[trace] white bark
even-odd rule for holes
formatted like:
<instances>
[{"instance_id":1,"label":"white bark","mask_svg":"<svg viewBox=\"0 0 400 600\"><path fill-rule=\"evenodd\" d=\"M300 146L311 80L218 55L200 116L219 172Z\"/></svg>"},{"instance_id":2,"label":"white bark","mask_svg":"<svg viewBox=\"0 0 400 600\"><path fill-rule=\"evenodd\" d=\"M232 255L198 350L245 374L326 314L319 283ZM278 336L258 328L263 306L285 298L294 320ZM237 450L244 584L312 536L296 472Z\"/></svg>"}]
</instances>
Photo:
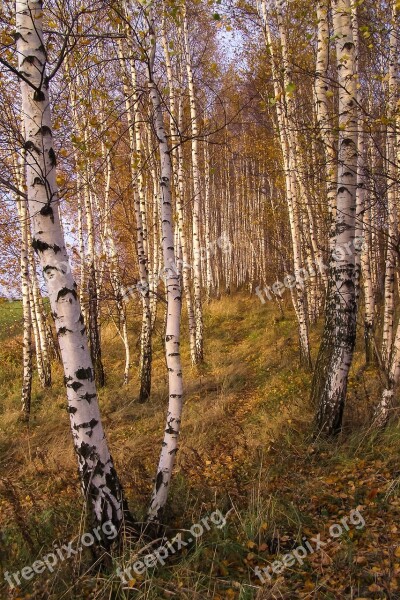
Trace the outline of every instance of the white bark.
<instances>
[{"instance_id":1,"label":"white bark","mask_svg":"<svg viewBox=\"0 0 400 600\"><path fill-rule=\"evenodd\" d=\"M101 524L110 519L119 529L123 518L123 501L122 492L108 448L101 422L94 379L94 373L75 284L69 265L62 229L60 225L56 179L56 157L52 141L53 136L46 70L46 53L44 45L42 26L43 7L40 1L18 0L16 4L16 30L19 70L32 85L21 80L22 109L25 134L26 170L28 201L34 229L33 246L39 257L45 278L61 351L67 389L68 409L74 443L77 454L84 495L88 503L94 522Z\"/></svg>"},{"instance_id":2,"label":"white bark","mask_svg":"<svg viewBox=\"0 0 400 600\"><path fill-rule=\"evenodd\" d=\"M102 150L106 166L106 181L104 198L103 227L102 243L104 252L107 258L108 265L118 316L119 325L118 330L124 345L125 353L125 362L123 384L126 386L129 380L130 360L130 348L128 334L128 330L126 309L123 297L123 288L121 278L118 258L118 254L114 239L114 232L111 223L111 208L109 196L110 196L111 175L112 169L110 154L103 145Z\"/></svg>"},{"instance_id":3,"label":"white bark","mask_svg":"<svg viewBox=\"0 0 400 600\"><path fill-rule=\"evenodd\" d=\"M182 100L180 97L176 101L175 79L173 75L169 49L165 26L165 19L162 20L162 40L164 53L166 64L166 70L169 89L169 96L170 104L169 108L170 118L170 126L172 150L171 152L174 181L175 201L178 219L178 224L180 243L182 254L182 282L185 298L188 317L190 351L192 364L196 364L196 326L194 316L190 282L190 271L188 247L185 225L184 198L183 149L179 139L178 130L182 128L183 109L182 104Z\"/></svg>"},{"instance_id":4,"label":"white bark","mask_svg":"<svg viewBox=\"0 0 400 600\"><path fill-rule=\"evenodd\" d=\"M169 384L169 403L163 443L147 520L157 522L160 518L166 503L176 454L178 449L178 441L181 419L183 391L180 349L181 288L179 275L171 265L175 265L174 240L174 232L171 199L171 180L172 174L170 152L165 132L161 99L154 78L153 70L156 47L156 40L153 19L150 15L150 32L152 44L151 55L149 61L149 89L153 110L154 126L159 145L161 172L160 186L161 190L162 235L163 253L167 299L167 315L165 339L165 347Z\"/></svg>"},{"instance_id":5,"label":"white bark","mask_svg":"<svg viewBox=\"0 0 400 600\"><path fill-rule=\"evenodd\" d=\"M328 101L329 83L328 73L329 59L329 22L328 18L329 4L329 0L319 0L317 3L317 14L318 26L315 93L316 117L320 135L323 145L326 163L326 187L330 222L329 245L332 251L335 243L336 219L336 189L337 173L336 150L336 141L333 133L332 126L333 121L329 111Z\"/></svg>"},{"instance_id":6,"label":"white bark","mask_svg":"<svg viewBox=\"0 0 400 600\"><path fill-rule=\"evenodd\" d=\"M198 138L198 122L192 65L188 31L188 26L186 12L186 4L184 4L182 17L183 25L184 57L186 64L187 80L189 96L191 127L192 172L193 174L193 221L192 225L193 231L193 273L194 295L194 312L196 332L196 364L203 361L203 326L201 278L201 252L200 229L200 210L202 193L199 163Z\"/></svg>"},{"instance_id":7,"label":"white bark","mask_svg":"<svg viewBox=\"0 0 400 600\"><path fill-rule=\"evenodd\" d=\"M22 410L25 418L28 420L30 415L32 380L32 330L31 307L29 289L30 285L29 274L28 241L28 237L27 233L29 224L26 199L16 198L19 217L21 235L20 268L23 314L23 372L22 395Z\"/></svg>"},{"instance_id":8,"label":"white bark","mask_svg":"<svg viewBox=\"0 0 400 600\"><path fill-rule=\"evenodd\" d=\"M397 40L398 32L395 26L397 15L397 4L394 0L392 8L392 26L389 43L388 118L386 141L387 184L388 188L387 197L388 225L385 267L383 333L382 340L382 362L388 373L390 369L394 330L394 317L395 309L394 305L395 293L396 244L398 233L398 205L398 170L396 150L396 123L395 119L398 97L398 44Z\"/></svg>"},{"instance_id":9,"label":"white bark","mask_svg":"<svg viewBox=\"0 0 400 600\"><path fill-rule=\"evenodd\" d=\"M329 281L325 326L314 377L312 392L315 400L319 405L317 417L317 427L320 432L330 435L340 432L347 389L348 375L353 356L356 331L357 297L357 286L358 282L356 260L354 252L347 253L344 248L353 248L356 229L357 150L358 134L357 85L355 68L356 64L356 55L352 29L350 0L335 0L333 4L333 16L339 89L339 159L335 248L330 264Z\"/></svg>"},{"instance_id":10,"label":"white bark","mask_svg":"<svg viewBox=\"0 0 400 600\"><path fill-rule=\"evenodd\" d=\"M130 86L124 76L124 87L125 103L129 130L131 175L134 198L134 207L136 223L136 243L140 284L140 293L142 308L141 342L140 363L140 383L139 402L145 402L150 398L151 384L152 348L151 342L152 322L150 302L150 294L148 260L147 225L145 192L144 188L142 146L140 126L139 99L136 78L136 69L134 59L130 58L128 62L130 77ZM120 64L124 67L122 40L118 45ZM128 41L129 54L133 55L133 49Z\"/></svg>"},{"instance_id":11,"label":"white bark","mask_svg":"<svg viewBox=\"0 0 400 600\"><path fill-rule=\"evenodd\" d=\"M266 45L271 57L271 64L275 97L277 120L285 174L285 184L293 252L293 261L296 284L296 294L291 294L299 326L300 355L302 363L307 367L311 367L311 361L307 317L306 297L303 280L301 276L302 262L299 210L296 194L295 159L298 148L289 120L293 118L291 92L286 93L292 83L288 58L286 36L283 25L282 8L284 3L280 0L277 4L278 25L280 36L284 81L284 90L280 87L268 18L266 0L260 0L260 14L264 27Z\"/></svg>"}]
</instances>

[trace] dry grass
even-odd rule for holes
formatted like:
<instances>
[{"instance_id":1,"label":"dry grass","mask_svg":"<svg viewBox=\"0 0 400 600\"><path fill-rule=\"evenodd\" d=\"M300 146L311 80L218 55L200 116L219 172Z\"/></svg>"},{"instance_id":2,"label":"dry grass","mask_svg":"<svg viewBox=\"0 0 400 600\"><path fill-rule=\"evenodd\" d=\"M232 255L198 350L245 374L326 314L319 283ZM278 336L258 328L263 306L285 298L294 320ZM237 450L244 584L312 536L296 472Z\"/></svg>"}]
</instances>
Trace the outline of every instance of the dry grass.
<instances>
[{"instance_id":1,"label":"dry grass","mask_svg":"<svg viewBox=\"0 0 400 600\"><path fill-rule=\"evenodd\" d=\"M379 447L365 429L380 386L375 372L363 370L362 348L358 348L351 378L344 436L332 445L314 447L311 442L313 410L308 401L311 376L298 366L297 329L292 312L286 307L287 319L278 320L274 304L261 305L257 299L239 295L213 302L206 309L206 363L199 368L191 367L184 317L182 352L184 370L185 402L180 449L166 517L171 528L186 528L217 508L231 514L226 529L208 532L191 551L168 561L164 568L149 573L132 584L137 590L123 590L115 575L83 574L90 561L87 556L63 564L61 572L39 575L13 596L6 587L2 597L99 599L156 598L255 598L260 586L251 567L272 556L283 535L295 540L306 526L318 533L325 524L318 502L309 500L326 492L321 481L328 472L358 468L360 456L367 457L359 475L387 447L387 460L394 456L400 445L397 429L389 429ZM32 420L29 429L19 420L19 337L7 339L0 351L3 370L0 380L0 443L2 476L13 485L21 506L17 510L0 486L0 521L2 529L0 556L7 569L13 572L51 550L54 539L65 543L79 534L83 510L69 430L61 368L54 364L54 388L44 391L34 384ZM156 333L152 399L145 405L137 404L137 364L133 365L130 384L122 388L123 347L111 324L104 329L103 344L107 384L99 395L104 424L118 471L132 510L140 520L144 517L159 453L167 401L166 376L160 329ZM325 591L305 596L289 572L284 583L261 592L258 598L331 598ZM131 335L133 355L137 352L138 324L133 320ZM394 465L386 470L385 480L397 489ZM266 540L267 550L253 552L255 557L249 559L249 540L259 548ZM29 533L35 546L34 554L24 539L21 529ZM321 325L311 334L314 356Z\"/></svg>"}]
</instances>

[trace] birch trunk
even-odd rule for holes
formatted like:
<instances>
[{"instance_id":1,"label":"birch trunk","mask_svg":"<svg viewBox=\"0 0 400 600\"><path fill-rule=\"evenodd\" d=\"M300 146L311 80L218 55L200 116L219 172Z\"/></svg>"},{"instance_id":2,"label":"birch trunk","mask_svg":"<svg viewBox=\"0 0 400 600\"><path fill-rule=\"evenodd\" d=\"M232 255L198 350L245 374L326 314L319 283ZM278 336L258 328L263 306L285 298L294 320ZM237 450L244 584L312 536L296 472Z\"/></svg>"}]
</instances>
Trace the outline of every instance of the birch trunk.
<instances>
[{"instance_id":1,"label":"birch trunk","mask_svg":"<svg viewBox=\"0 0 400 600\"><path fill-rule=\"evenodd\" d=\"M96 266L95 233L92 200L89 186L92 179L90 166L87 158L86 163L84 189L83 191L88 243L88 278L87 282L88 298L88 329L92 361L94 368L97 385L102 388L105 384L105 375L102 361L101 344L101 337L99 321L99 308L97 272ZM86 127L83 132L83 138L87 147L90 147Z\"/></svg>"},{"instance_id":2,"label":"birch trunk","mask_svg":"<svg viewBox=\"0 0 400 600\"><path fill-rule=\"evenodd\" d=\"M176 99L176 85L173 75L169 49L166 33L165 24L165 19L162 20L162 40L164 53L166 64L166 70L169 89L170 108L169 112L170 116L170 126L172 150L171 152L174 181L175 200L178 219L178 225L181 249L182 253L182 282L188 317L189 336L191 360L192 364L196 364L196 328L190 283L190 267L188 251L188 245L185 226L184 197L183 149L179 139L178 130L182 129L183 110L181 98Z\"/></svg>"},{"instance_id":3,"label":"birch trunk","mask_svg":"<svg viewBox=\"0 0 400 600\"><path fill-rule=\"evenodd\" d=\"M178 447L178 440L181 421L183 390L180 351L181 286L179 273L170 265L175 265L173 217L171 199L171 180L172 174L170 153L165 132L161 100L153 73L156 48L156 39L153 18L150 14L150 25L149 30L152 44L151 55L149 61L149 89L153 110L154 126L159 146L161 171L160 187L161 195L161 214L163 255L167 297L167 314L165 340L166 361L168 370L169 388L169 403L164 438L148 515L148 521L153 522L158 522L166 504L173 468Z\"/></svg>"},{"instance_id":4,"label":"birch trunk","mask_svg":"<svg viewBox=\"0 0 400 600\"><path fill-rule=\"evenodd\" d=\"M101 525L110 520L118 529L122 526L124 505L122 491L107 444L101 422L94 379L94 372L74 280L72 276L59 217L59 204L56 180L56 157L52 141L52 127L48 88L46 77L46 52L43 39L42 20L43 10L42 3L30 0L18 0L16 4L16 33L19 69L29 81L31 86L21 79L22 111L24 120L27 188L30 213L32 217L34 233L32 245L39 257L45 278L61 351L67 388L68 408L74 444L78 459L83 491L94 523Z\"/></svg>"},{"instance_id":5,"label":"birch trunk","mask_svg":"<svg viewBox=\"0 0 400 600\"><path fill-rule=\"evenodd\" d=\"M152 352L151 336L152 328L152 320L150 302L150 294L148 260L147 227L146 221L145 196L143 174L142 142L140 129L139 98L136 80L136 70L134 59L130 58L128 62L130 74L130 87L124 77L124 90L126 110L129 130L131 175L134 198L134 207L136 223L136 245L140 283L139 289L142 307L141 345L139 372L140 370L140 381L139 402L145 402L150 398L151 384ZM124 66L122 40L119 40L119 58L122 66ZM133 56L133 49L128 41L129 55Z\"/></svg>"},{"instance_id":6,"label":"birch trunk","mask_svg":"<svg viewBox=\"0 0 400 600\"><path fill-rule=\"evenodd\" d=\"M103 145L102 150L106 165L106 180L104 200L103 226L103 248L108 260L111 284L112 285L118 316L119 325L118 329L124 345L125 353L125 362L123 384L127 385L129 380L130 362L130 350L128 334L128 329L126 309L123 299L123 289L118 260L118 255L114 240L114 232L110 222L111 210L109 195L110 197L111 174L112 168L110 154Z\"/></svg>"},{"instance_id":7,"label":"birch trunk","mask_svg":"<svg viewBox=\"0 0 400 600\"><path fill-rule=\"evenodd\" d=\"M209 162L210 158L208 149L208 145L206 142L204 149L205 180L204 212L205 218L205 234L206 256L206 292L207 302L210 302L213 288L213 283L211 246L210 225L210 166Z\"/></svg>"},{"instance_id":8,"label":"birch trunk","mask_svg":"<svg viewBox=\"0 0 400 600\"><path fill-rule=\"evenodd\" d=\"M284 165L286 197L288 206L289 218L293 252L293 261L296 286L296 294L292 293L291 295L299 325L300 361L306 368L311 368L311 358L308 331L306 297L303 280L301 276L302 260L300 237L300 231L299 210L296 195L295 166L295 158L297 147L289 121L292 117L292 100L289 93L285 98L286 92L292 84L288 59L286 37L283 25L282 13L283 9L283 1L278 1L277 6L278 24L281 44L284 81L284 90L280 86L268 17L266 1L260 0L260 11L264 29L266 45L271 57L271 65L273 77L274 92L277 100L275 105L278 125L278 130ZM281 98L286 99L283 103Z\"/></svg>"},{"instance_id":9,"label":"birch trunk","mask_svg":"<svg viewBox=\"0 0 400 600\"><path fill-rule=\"evenodd\" d=\"M323 144L326 165L325 169L326 175L326 184L329 218L329 249L333 251L336 231L336 186L337 176L336 143L332 128L332 120L329 110L328 102L329 82L328 74L329 60L329 22L328 18L329 6L329 0L319 0L317 4L318 35L317 40L317 52L315 86L315 98L316 114L320 137Z\"/></svg>"},{"instance_id":10,"label":"birch trunk","mask_svg":"<svg viewBox=\"0 0 400 600\"><path fill-rule=\"evenodd\" d=\"M36 270L36 264L33 252L30 225L27 232L28 240L28 255L30 275L30 286L32 294L31 308L32 316L32 322L34 327L36 348L37 362L40 366L39 376L41 383L44 388L51 386L51 363L49 353L48 336L46 330L46 324L41 299Z\"/></svg>"},{"instance_id":11,"label":"birch trunk","mask_svg":"<svg viewBox=\"0 0 400 600\"><path fill-rule=\"evenodd\" d=\"M201 185L198 145L198 122L192 65L186 11L186 4L183 5L183 29L184 55L186 66L190 108L192 164L194 197L193 200L193 274L194 296L194 312L196 332L196 364L203 362L203 322L201 288L201 258L200 225Z\"/></svg>"},{"instance_id":12,"label":"birch trunk","mask_svg":"<svg viewBox=\"0 0 400 600\"><path fill-rule=\"evenodd\" d=\"M23 372L22 395L21 397L23 414L26 420L29 420L31 404L32 374L32 330L31 307L29 289L30 284L29 277L28 238L27 232L29 225L26 199L16 198L19 217L21 235L20 268L23 314Z\"/></svg>"},{"instance_id":13,"label":"birch trunk","mask_svg":"<svg viewBox=\"0 0 400 600\"><path fill-rule=\"evenodd\" d=\"M318 405L316 424L318 432L328 435L337 434L341 428L347 388L348 375L353 356L356 332L357 292L357 272L355 251L347 252L345 248L354 248L356 223L357 155L358 130L356 97L355 48L352 29L350 0L336 0L333 4L333 16L339 89L339 159L335 245L330 264L326 320L312 385L312 398Z\"/></svg>"},{"instance_id":14,"label":"birch trunk","mask_svg":"<svg viewBox=\"0 0 400 600\"><path fill-rule=\"evenodd\" d=\"M396 150L396 124L395 117L397 108L398 92L398 46L397 37L398 31L395 25L397 17L397 4L394 0L392 8L392 27L390 35L389 46L388 119L386 142L387 185L388 189L387 194L388 230L386 250L384 287L384 304L382 350L382 361L387 373L390 369L394 329L394 318L395 308L394 303L395 291L396 246L398 222L397 190L398 184L398 174Z\"/></svg>"}]
</instances>

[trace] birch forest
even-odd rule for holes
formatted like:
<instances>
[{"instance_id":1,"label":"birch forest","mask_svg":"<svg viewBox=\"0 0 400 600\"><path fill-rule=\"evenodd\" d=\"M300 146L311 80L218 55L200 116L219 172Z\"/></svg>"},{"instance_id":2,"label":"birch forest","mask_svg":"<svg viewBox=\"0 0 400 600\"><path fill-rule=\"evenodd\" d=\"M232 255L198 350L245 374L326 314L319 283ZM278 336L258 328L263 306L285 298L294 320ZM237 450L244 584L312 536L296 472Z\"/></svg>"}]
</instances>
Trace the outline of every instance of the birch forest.
<instances>
[{"instance_id":1,"label":"birch forest","mask_svg":"<svg viewBox=\"0 0 400 600\"><path fill-rule=\"evenodd\" d=\"M400 0L2 0L0 6L0 600L208 600L333 600L400 599L400 307Z\"/></svg>"}]
</instances>

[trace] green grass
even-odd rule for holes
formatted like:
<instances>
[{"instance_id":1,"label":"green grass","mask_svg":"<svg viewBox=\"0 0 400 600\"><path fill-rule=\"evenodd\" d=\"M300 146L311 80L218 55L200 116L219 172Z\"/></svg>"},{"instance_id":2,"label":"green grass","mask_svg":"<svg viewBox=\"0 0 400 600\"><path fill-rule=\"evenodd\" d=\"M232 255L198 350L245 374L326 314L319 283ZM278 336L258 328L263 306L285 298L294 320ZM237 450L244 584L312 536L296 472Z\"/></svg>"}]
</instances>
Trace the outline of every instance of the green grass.
<instances>
[{"instance_id":1,"label":"green grass","mask_svg":"<svg viewBox=\"0 0 400 600\"><path fill-rule=\"evenodd\" d=\"M23 317L22 312L22 301L9 301L1 299L0 302L0 341L6 340L11 337L20 334L22 330L22 321Z\"/></svg>"}]
</instances>

